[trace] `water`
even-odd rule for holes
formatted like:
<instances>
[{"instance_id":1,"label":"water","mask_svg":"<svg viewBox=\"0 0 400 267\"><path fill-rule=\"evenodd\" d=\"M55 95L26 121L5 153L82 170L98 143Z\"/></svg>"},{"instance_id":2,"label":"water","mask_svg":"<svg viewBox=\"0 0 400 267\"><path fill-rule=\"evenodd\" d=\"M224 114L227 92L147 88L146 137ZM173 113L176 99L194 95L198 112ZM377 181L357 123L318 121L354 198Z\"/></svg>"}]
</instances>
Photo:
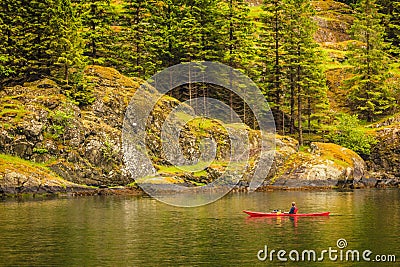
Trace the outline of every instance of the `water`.
<instances>
[{"instance_id":1,"label":"water","mask_svg":"<svg viewBox=\"0 0 400 267\"><path fill-rule=\"evenodd\" d=\"M197 208L180 208L169 206L147 197L99 197L73 198L20 202L12 201L0 202L0 266L7 266L318 266L322 263L281 262L276 259L263 261L258 260L257 253L267 245L269 250L273 249L296 250L301 252L306 249L311 249L319 252L330 247L337 250L336 241L341 238L346 239L348 246L344 250L370 250L375 254L397 254L397 263L380 263L378 266L400 266L400 190L358 190L353 192L270 192L231 194L212 204ZM291 201L296 201L301 212L332 211L331 217L299 218L295 220L288 218L266 218L250 219L241 210L269 211L275 209L289 209ZM377 266L376 262L331 262L326 254L323 266Z\"/></svg>"}]
</instances>

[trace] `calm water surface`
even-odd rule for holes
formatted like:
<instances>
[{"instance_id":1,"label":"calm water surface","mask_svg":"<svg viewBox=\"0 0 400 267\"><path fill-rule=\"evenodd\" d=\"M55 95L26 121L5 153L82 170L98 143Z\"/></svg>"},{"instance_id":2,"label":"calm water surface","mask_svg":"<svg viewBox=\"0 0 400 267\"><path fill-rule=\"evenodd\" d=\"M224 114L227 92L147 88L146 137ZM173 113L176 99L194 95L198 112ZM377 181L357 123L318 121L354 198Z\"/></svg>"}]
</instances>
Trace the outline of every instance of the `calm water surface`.
<instances>
[{"instance_id":1,"label":"calm water surface","mask_svg":"<svg viewBox=\"0 0 400 267\"><path fill-rule=\"evenodd\" d=\"M180 208L169 206L147 197L95 197L16 202L12 201L0 202L0 266L7 266L400 266L400 190L360 190L352 192L270 192L231 194L212 204L196 208ZM397 255L397 263L357 262L331 262L327 255L322 263L281 262L276 260L259 261L256 254L267 245L269 249L296 250L300 251L312 249L319 252L330 247L337 250L336 241L341 238L346 239L348 245L344 250L371 250L374 254ZM250 219L241 210L269 211L275 209L289 209L291 201L297 201L300 212L332 211L331 217L299 218L295 220L288 218L266 218Z\"/></svg>"}]
</instances>

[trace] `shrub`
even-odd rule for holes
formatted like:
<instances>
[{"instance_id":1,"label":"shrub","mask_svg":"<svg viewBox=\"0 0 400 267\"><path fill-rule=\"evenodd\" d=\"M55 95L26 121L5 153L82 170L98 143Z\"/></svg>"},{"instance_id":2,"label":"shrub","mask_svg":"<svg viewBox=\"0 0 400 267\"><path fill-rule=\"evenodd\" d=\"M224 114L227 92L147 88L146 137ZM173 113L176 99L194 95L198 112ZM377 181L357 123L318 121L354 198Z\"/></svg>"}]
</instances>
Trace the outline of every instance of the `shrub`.
<instances>
[{"instance_id":1,"label":"shrub","mask_svg":"<svg viewBox=\"0 0 400 267\"><path fill-rule=\"evenodd\" d=\"M372 136L368 134L362 129L360 127L360 122L357 115L352 115L342 114L337 117L339 122L337 130L327 136L333 143L337 144L352 150L361 155L370 155L372 146L376 144L377 140Z\"/></svg>"}]
</instances>

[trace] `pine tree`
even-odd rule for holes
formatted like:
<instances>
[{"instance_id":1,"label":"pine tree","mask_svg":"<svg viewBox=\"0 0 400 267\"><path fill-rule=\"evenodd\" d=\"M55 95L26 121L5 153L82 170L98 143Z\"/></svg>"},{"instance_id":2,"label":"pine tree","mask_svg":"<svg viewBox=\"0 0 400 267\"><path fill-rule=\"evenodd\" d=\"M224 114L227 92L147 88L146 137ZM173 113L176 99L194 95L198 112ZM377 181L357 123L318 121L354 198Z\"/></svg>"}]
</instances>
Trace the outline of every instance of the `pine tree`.
<instances>
[{"instance_id":1,"label":"pine tree","mask_svg":"<svg viewBox=\"0 0 400 267\"><path fill-rule=\"evenodd\" d=\"M79 32L81 28L80 21L77 17L70 0L58 0L58 14L54 17L55 21L59 28L60 34L59 42L57 44L57 49L59 52L57 62L56 62L61 68L62 77L68 85L72 73L74 82L80 82L75 79L79 79L81 73L84 67L86 59L83 55L83 40L81 37Z\"/></svg>"},{"instance_id":2,"label":"pine tree","mask_svg":"<svg viewBox=\"0 0 400 267\"><path fill-rule=\"evenodd\" d=\"M110 57L111 50L108 47L113 44L113 39L114 35L111 28L114 17L114 13L111 5L110 4L110 0L83 0L79 2L79 6L82 24L84 28L83 35L86 45L84 55L89 57L92 64L102 64L106 59Z\"/></svg>"},{"instance_id":3,"label":"pine tree","mask_svg":"<svg viewBox=\"0 0 400 267\"><path fill-rule=\"evenodd\" d=\"M309 0L294 0L288 1L289 11L289 22L287 31L293 31L289 34L292 38L286 50L289 56L289 73L295 77L290 81L291 97L295 97L297 101L297 127L299 144L303 145L303 127L302 123L304 110L311 109L311 102L324 103L326 99L326 88L325 79L320 80L323 75L321 67L320 56L317 50L318 46L313 38L316 29L316 25L312 18L315 12ZM309 124L311 119L311 110L307 113ZM291 126L295 122L291 113L292 121ZM295 91L293 95L293 87Z\"/></svg>"},{"instance_id":4,"label":"pine tree","mask_svg":"<svg viewBox=\"0 0 400 267\"><path fill-rule=\"evenodd\" d=\"M378 13L378 9L374 0L361 0L356 9L356 18L350 32L357 43L352 44L349 56L349 61L353 68L353 72L354 76L346 81L345 88L349 90L350 94L349 99L354 110L361 115L362 118L371 121L375 120L378 116L389 113L395 104L390 91L386 85L386 80L388 77L388 66L389 60L384 51L387 48L388 44L384 42L384 28L381 23L382 16Z\"/></svg>"},{"instance_id":5,"label":"pine tree","mask_svg":"<svg viewBox=\"0 0 400 267\"><path fill-rule=\"evenodd\" d=\"M262 7L263 11L261 19L262 19L262 23L261 32L259 38L260 47L259 50L260 68L261 68L260 78L258 83L268 100L271 106L275 111L279 118L275 118L280 122L277 128L281 128L284 133L284 111L282 110L283 98L284 93L283 88L284 83L283 79L284 75L283 70L284 59L283 50L284 37L283 35L284 25L286 24L285 3L281 0L265 0Z\"/></svg>"},{"instance_id":6,"label":"pine tree","mask_svg":"<svg viewBox=\"0 0 400 267\"><path fill-rule=\"evenodd\" d=\"M254 53L252 49L254 44L253 33L253 25L248 18L249 10L249 6L247 2L243 0L221 0L218 4L218 8L220 11L219 20L222 20L220 33L221 37L220 42L224 53L222 61L232 67L243 71L243 72L248 73L250 68L249 63L251 63L254 56Z\"/></svg>"},{"instance_id":7,"label":"pine tree","mask_svg":"<svg viewBox=\"0 0 400 267\"><path fill-rule=\"evenodd\" d=\"M268 100L281 117L278 127L285 131L285 111L289 113L289 130L292 135L297 129L299 142L303 144L303 127L302 122L306 114L309 131L311 127L311 119L318 119L319 113L326 109L327 104L325 79L321 67L320 56L318 52L318 47L313 38L316 28L315 23L312 19L314 10L309 0L265 0L264 5L264 10L262 34L260 37L264 44L262 48L260 57L262 61L263 71L261 82L267 95Z\"/></svg>"},{"instance_id":8,"label":"pine tree","mask_svg":"<svg viewBox=\"0 0 400 267\"><path fill-rule=\"evenodd\" d=\"M63 65L64 73L67 65L78 65L81 63L78 59L79 55L77 31L71 7L71 3L67 0L34 0L30 1L20 0L16 1L12 0L4 0L1 4L2 10L1 15L1 21L7 26L3 30L5 38L1 38L0 46L4 53L3 60L7 60L8 65L5 72L8 75L12 73L16 79L27 80L31 80L54 75L59 72L61 62L67 63ZM70 70L67 66L67 77Z\"/></svg>"},{"instance_id":9,"label":"pine tree","mask_svg":"<svg viewBox=\"0 0 400 267\"><path fill-rule=\"evenodd\" d=\"M151 35L150 51L154 56L154 62L157 67L157 70L161 70L179 63L180 59L177 52L176 42L178 37L179 21L178 17L179 15L179 1L175 0L168 0L164 1L158 0L153 0L151 4L151 16L149 20Z\"/></svg>"},{"instance_id":10,"label":"pine tree","mask_svg":"<svg viewBox=\"0 0 400 267\"><path fill-rule=\"evenodd\" d=\"M247 2L243 0L221 0L218 4L218 10L220 10L220 14L218 15L221 27L219 40L222 51L222 56L221 61L231 67L243 72L249 76L253 76L254 59L255 57L253 47L254 47L253 26L248 18L249 10L249 6ZM240 111L243 123L247 121L246 116L246 105L245 100L237 97L231 91L229 94L229 105L231 109L231 121L233 118L233 111ZM238 87L239 85L232 84L231 74L229 78L231 87Z\"/></svg>"},{"instance_id":11,"label":"pine tree","mask_svg":"<svg viewBox=\"0 0 400 267\"><path fill-rule=\"evenodd\" d=\"M382 22L384 26L385 30L385 41L391 44L389 48L390 53L395 56L400 54L400 48L399 50L400 42L400 36L399 38L400 30L400 1L396 0L377 0L375 2L379 12L382 16Z\"/></svg>"},{"instance_id":12,"label":"pine tree","mask_svg":"<svg viewBox=\"0 0 400 267\"><path fill-rule=\"evenodd\" d=\"M147 0L125 0L121 21L122 21L122 26L117 36L117 46L115 50L119 51L119 55L118 60L123 64L120 64L119 68L123 72L129 75L138 77L147 78L153 74L154 74L154 66L152 62L153 56L148 49L152 46L151 39L150 22L151 14L151 1Z\"/></svg>"},{"instance_id":13,"label":"pine tree","mask_svg":"<svg viewBox=\"0 0 400 267\"><path fill-rule=\"evenodd\" d=\"M400 53L400 1L396 0L392 0L394 1L391 1L392 8L393 6L392 11L390 15L389 26L388 34L389 38L388 40L392 43L392 52L397 55L399 55Z\"/></svg>"},{"instance_id":14,"label":"pine tree","mask_svg":"<svg viewBox=\"0 0 400 267\"><path fill-rule=\"evenodd\" d=\"M12 39L13 32L17 31L16 23L12 20L11 11L19 5L20 7L20 1L2 1L0 4L0 85L2 85L7 79L17 72L13 63L13 58L12 51L14 50L13 45L13 37Z\"/></svg>"}]
</instances>

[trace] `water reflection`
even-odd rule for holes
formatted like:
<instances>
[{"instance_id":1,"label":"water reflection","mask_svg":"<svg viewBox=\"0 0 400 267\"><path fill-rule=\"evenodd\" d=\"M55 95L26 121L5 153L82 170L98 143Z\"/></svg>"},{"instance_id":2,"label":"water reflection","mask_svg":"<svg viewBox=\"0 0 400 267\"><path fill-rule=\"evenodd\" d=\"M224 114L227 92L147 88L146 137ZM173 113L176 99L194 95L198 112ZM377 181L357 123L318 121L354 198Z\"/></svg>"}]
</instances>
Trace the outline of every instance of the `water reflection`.
<instances>
[{"instance_id":1,"label":"water reflection","mask_svg":"<svg viewBox=\"0 0 400 267\"><path fill-rule=\"evenodd\" d=\"M177 265L192 266L196 265L219 266L254 266L267 264L258 261L255 254L266 245L278 249L316 249L334 246L339 238L346 238L351 249L368 249L381 253L396 253L400 259L400 215L399 208L400 194L398 190L362 190L351 192L293 192L241 193L231 194L212 204L196 208L179 208L166 205L150 198L140 197L95 197L41 201L13 202L0 202L0 265L23 266L41 265L82 266L138 266ZM289 206L294 199L298 205L300 213L315 212L329 210L333 214L328 217L294 217L250 218L241 210L269 211L278 208L283 209ZM339 266L352 266L344 263ZM279 262L269 264L281 265Z\"/></svg>"}]
</instances>

